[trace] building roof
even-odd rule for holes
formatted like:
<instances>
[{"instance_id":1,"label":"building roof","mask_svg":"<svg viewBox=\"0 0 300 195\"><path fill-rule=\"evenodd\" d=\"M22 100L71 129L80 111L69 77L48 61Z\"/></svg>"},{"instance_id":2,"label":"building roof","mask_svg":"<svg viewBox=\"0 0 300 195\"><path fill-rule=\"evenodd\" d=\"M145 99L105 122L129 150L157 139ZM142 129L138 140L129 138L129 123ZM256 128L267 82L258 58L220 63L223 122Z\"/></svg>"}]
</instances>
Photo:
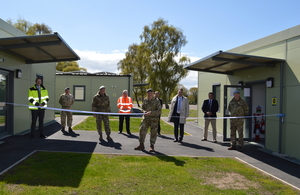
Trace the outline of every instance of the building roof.
<instances>
[{"instance_id":1,"label":"building roof","mask_svg":"<svg viewBox=\"0 0 300 195\"><path fill-rule=\"evenodd\" d=\"M127 77L132 75L120 75L115 73L107 72L99 72L93 73L82 71L76 71L68 72L56 71L56 75L65 75L82 76L114 76Z\"/></svg>"},{"instance_id":2,"label":"building roof","mask_svg":"<svg viewBox=\"0 0 300 195\"><path fill-rule=\"evenodd\" d=\"M51 34L28 36L21 36L4 38L0 38L0 51L11 55L23 60L28 64L37 63L55 62L64 61L76 61L81 59L68 45L57 32L53 34Z\"/></svg>"},{"instance_id":3,"label":"building roof","mask_svg":"<svg viewBox=\"0 0 300 195\"><path fill-rule=\"evenodd\" d=\"M264 66L269 67L274 67L276 63L282 62L286 61L282 59L271 58L251 55L242 54L219 51L217 52L212 54L199 60L185 66L186 69L207 72L216 73L227 74L231 75L236 71L252 68L256 67L260 67Z\"/></svg>"}]
</instances>

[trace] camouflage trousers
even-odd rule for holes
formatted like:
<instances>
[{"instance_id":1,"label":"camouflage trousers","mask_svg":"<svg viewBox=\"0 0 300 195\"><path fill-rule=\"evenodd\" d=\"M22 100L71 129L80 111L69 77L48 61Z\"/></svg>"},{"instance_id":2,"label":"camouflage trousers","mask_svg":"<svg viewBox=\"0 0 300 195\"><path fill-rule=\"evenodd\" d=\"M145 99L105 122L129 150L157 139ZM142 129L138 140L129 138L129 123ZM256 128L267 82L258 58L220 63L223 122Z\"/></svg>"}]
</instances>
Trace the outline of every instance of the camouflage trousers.
<instances>
[{"instance_id":1,"label":"camouflage trousers","mask_svg":"<svg viewBox=\"0 0 300 195\"><path fill-rule=\"evenodd\" d=\"M238 132L239 138L238 137L238 142L239 146L243 146L244 145L243 138L243 129L244 119L230 119L230 131L231 129L230 134L231 144L232 146L236 146L236 132Z\"/></svg>"},{"instance_id":2,"label":"camouflage trousers","mask_svg":"<svg viewBox=\"0 0 300 195\"><path fill-rule=\"evenodd\" d=\"M67 126L70 127L72 126L73 116L72 117L72 112L65 111L61 111L61 125L63 129L66 125L66 120L67 122Z\"/></svg>"},{"instance_id":3,"label":"camouflage trousers","mask_svg":"<svg viewBox=\"0 0 300 195\"><path fill-rule=\"evenodd\" d=\"M106 134L108 137L111 133L109 121L109 116L107 115L96 114L96 120L97 128L99 135L102 135L102 121L103 121Z\"/></svg>"},{"instance_id":4,"label":"camouflage trousers","mask_svg":"<svg viewBox=\"0 0 300 195\"><path fill-rule=\"evenodd\" d=\"M152 144L154 145L156 141L157 135L158 122L158 118L156 117L154 118L144 118L141 123L139 131L139 141L140 143L144 143L145 142L145 138L149 127L150 127L150 144Z\"/></svg>"}]
</instances>

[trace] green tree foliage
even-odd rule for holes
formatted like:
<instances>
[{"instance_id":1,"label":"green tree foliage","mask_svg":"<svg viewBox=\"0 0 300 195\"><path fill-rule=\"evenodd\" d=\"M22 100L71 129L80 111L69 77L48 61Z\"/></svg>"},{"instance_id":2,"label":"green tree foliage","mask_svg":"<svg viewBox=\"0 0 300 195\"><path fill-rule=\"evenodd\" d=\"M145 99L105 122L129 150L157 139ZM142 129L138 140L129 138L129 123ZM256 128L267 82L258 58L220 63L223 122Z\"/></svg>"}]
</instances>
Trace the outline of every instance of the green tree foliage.
<instances>
[{"instance_id":1,"label":"green tree foliage","mask_svg":"<svg viewBox=\"0 0 300 195\"><path fill-rule=\"evenodd\" d=\"M52 32L51 28L47 25L43 23L39 24L39 23L32 24L31 22L27 21L24 19L19 18L17 21L18 22L14 22L10 19L7 20L8 23L12 25L16 28L25 33L28 35L46 34L48 34L52 33Z\"/></svg>"},{"instance_id":2,"label":"green tree foliage","mask_svg":"<svg viewBox=\"0 0 300 195\"><path fill-rule=\"evenodd\" d=\"M167 21L163 19L159 19L150 25L152 26L145 26L143 32L140 36L141 40L141 46L145 48L146 50L151 52L150 58L151 70L148 74L149 74L148 81L150 82L150 86L155 90L160 90L162 99L165 103L167 109L169 108L168 101L170 94L175 88L181 79L187 77L187 70L182 67L190 62L190 59L186 56L180 56L180 52L181 48L187 43L186 38L181 30L178 29L171 25L169 25ZM179 57L179 60L174 59Z\"/></svg>"},{"instance_id":3,"label":"green tree foliage","mask_svg":"<svg viewBox=\"0 0 300 195\"><path fill-rule=\"evenodd\" d=\"M56 70L59 71L65 72L80 71L87 71L86 68L80 67L79 66L77 62L75 61L61 61L63 62L58 62L56 66Z\"/></svg>"},{"instance_id":4,"label":"green tree foliage","mask_svg":"<svg viewBox=\"0 0 300 195\"><path fill-rule=\"evenodd\" d=\"M188 98L190 103L193 104L197 104L198 94L198 88L197 87L193 87L189 89L189 94Z\"/></svg>"},{"instance_id":5,"label":"green tree foliage","mask_svg":"<svg viewBox=\"0 0 300 195\"><path fill-rule=\"evenodd\" d=\"M150 58L149 59L150 52L148 51L142 46L135 44L133 44L128 47L128 50L125 55L125 58L118 63L118 70L121 70L122 74L133 74L133 79L135 83L146 83L148 76L149 76ZM137 86L139 87L134 87L133 91L135 95L135 98L139 107L140 107L138 97L142 97L142 100L145 96L146 90L146 86Z\"/></svg>"}]
</instances>

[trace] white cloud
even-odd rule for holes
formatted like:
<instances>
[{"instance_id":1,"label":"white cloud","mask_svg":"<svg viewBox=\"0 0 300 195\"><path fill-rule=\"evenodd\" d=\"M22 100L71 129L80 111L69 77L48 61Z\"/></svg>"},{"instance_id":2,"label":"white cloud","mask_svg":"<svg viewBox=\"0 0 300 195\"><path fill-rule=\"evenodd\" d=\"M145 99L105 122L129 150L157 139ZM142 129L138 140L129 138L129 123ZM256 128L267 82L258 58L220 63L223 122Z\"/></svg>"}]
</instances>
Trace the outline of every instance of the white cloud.
<instances>
[{"instance_id":1,"label":"white cloud","mask_svg":"<svg viewBox=\"0 0 300 195\"><path fill-rule=\"evenodd\" d=\"M105 71L110 72L119 73L118 69L117 68L117 63L124 58L125 58L125 53L115 51L111 53L103 53L95 51L82 51L74 49L74 50L81 59L82 60L78 61L80 67L83 67L87 69L87 71L92 73Z\"/></svg>"},{"instance_id":2,"label":"white cloud","mask_svg":"<svg viewBox=\"0 0 300 195\"><path fill-rule=\"evenodd\" d=\"M86 68L88 72L92 73L105 71L110 72L116 73L120 73L117 68L117 63L124 58L125 58L125 54L126 50L122 51L119 50L115 50L110 53L103 53L95 51L82 51L75 49L74 50L81 59L78 63L80 67L82 67ZM183 79L179 82L185 86L188 90L192 87L197 87L198 81L198 72L196 71L189 71L188 76L184 79ZM195 57L193 57L189 56L192 62L199 60L201 58ZM187 56L189 55L187 54L183 54Z\"/></svg>"}]
</instances>

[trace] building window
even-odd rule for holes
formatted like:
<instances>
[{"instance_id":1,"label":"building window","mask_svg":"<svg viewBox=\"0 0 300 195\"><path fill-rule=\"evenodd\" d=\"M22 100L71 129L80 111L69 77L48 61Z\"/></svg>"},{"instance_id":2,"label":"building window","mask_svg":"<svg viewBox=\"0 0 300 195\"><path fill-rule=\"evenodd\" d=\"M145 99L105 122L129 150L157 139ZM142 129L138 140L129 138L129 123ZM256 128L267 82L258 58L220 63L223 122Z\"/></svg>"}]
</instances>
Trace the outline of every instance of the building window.
<instances>
[{"instance_id":1,"label":"building window","mask_svg":"<svg viewBox=\"0 0 300 195\"><path fill-rule=\"evenodd\" d=\"M85 91L85 86L81 85L75 85L74 88L74 100L77 101L85 101L85 93L86 89Z\"/></svg>"}]
</instances>

